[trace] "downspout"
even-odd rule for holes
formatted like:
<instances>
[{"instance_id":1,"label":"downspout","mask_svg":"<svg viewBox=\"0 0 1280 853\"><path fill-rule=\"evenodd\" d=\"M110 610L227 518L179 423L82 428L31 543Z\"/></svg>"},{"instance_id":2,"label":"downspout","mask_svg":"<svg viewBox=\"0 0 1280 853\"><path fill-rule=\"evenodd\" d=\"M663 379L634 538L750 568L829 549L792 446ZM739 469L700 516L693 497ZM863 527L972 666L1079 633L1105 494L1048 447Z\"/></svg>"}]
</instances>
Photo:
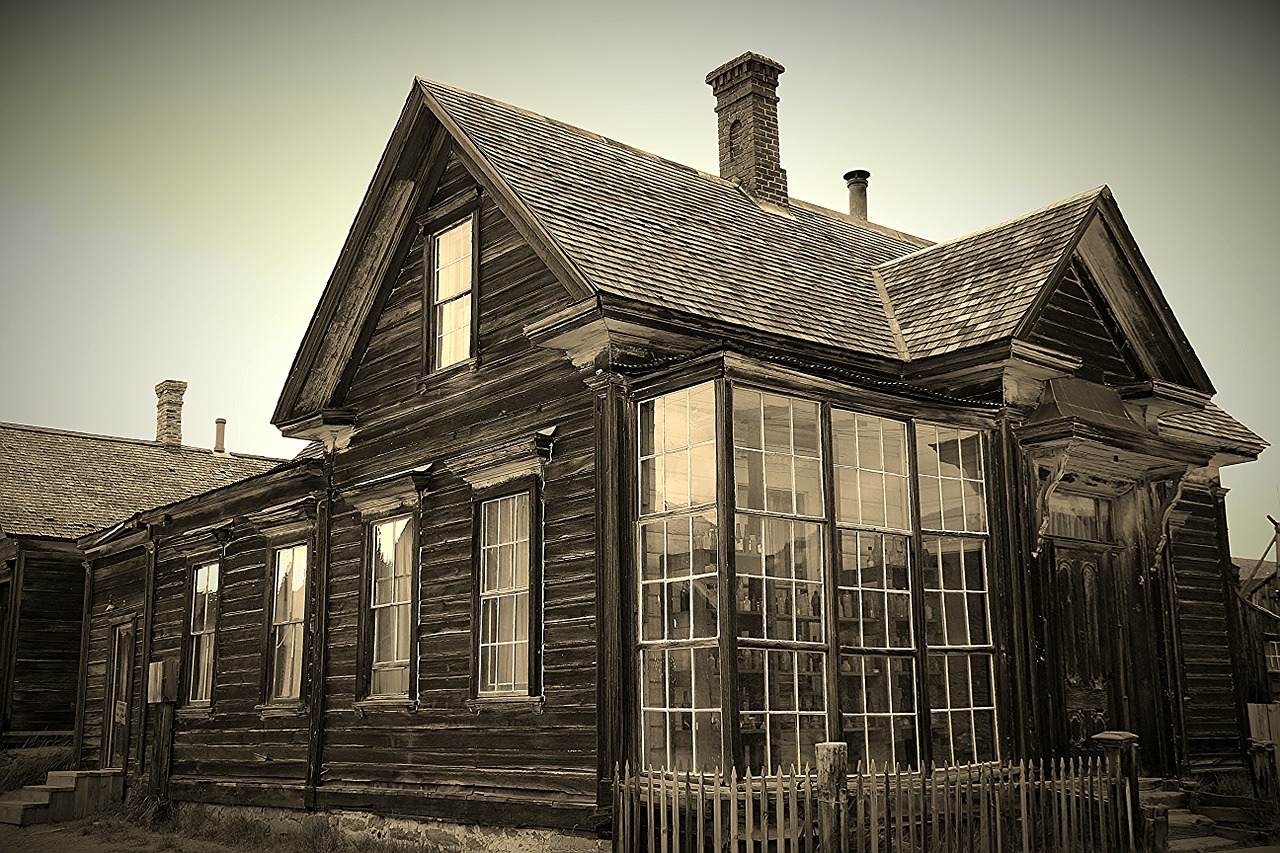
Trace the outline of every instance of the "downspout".
<instances>
[{"instance_id":1,"label":"downspout","mask_svg":"<svg viewBox=\"0 0 1280 853\"><path fill-rule=\"evenodd\" d=\"M74 766L82 770L84 732L85 708L87 689L87 668L91 627L94 573L92 560L86 559L83 563L85 571L81 627L80 650L80 663L78 677L76 709L76 720L74 736Z\"/></svg>"},{"instance_id":2,"label":"downspout","mask_svg":"<svg viewBox=\"0 0 1280 853\"><path fill-rule=\"evenodd\" d=\"M311 649L311 670L308 688L309 725L308 738L307 773L304 791L304 807L308 810L315 810L317 789L321 781L323 756L322 742L324 727L326 685L325 680L327 657L327 598L330 550L330 522L333 498L332 477L332 457L327 453L324 461L325 477L325 489L317 506L314 557L315 570L312 586Z\"/></svg>"}]
</instances>

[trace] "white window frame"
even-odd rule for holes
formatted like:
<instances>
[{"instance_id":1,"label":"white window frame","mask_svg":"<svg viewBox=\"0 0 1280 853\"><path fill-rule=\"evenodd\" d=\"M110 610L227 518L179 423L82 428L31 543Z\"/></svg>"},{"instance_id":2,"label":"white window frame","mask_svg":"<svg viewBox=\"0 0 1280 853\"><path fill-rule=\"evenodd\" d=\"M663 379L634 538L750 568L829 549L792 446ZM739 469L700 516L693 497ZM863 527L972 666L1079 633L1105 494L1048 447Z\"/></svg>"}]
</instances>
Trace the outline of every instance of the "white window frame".
<instances>
[{"instance_id":1,"label":"white window frame","mask_svg":"<svg viewBox=\"0 0 1280 853\"><path fill-rule=\"evenodd\" d=\"M194 564L190 570L190 591L187 619L188 663L186 698L188 706L211 706L216 668L216 651L221 582L219 560ZM203 598L203 611L197 604ZM197 625L197 616L201 617Z\"/></svg>"}]
</instances>

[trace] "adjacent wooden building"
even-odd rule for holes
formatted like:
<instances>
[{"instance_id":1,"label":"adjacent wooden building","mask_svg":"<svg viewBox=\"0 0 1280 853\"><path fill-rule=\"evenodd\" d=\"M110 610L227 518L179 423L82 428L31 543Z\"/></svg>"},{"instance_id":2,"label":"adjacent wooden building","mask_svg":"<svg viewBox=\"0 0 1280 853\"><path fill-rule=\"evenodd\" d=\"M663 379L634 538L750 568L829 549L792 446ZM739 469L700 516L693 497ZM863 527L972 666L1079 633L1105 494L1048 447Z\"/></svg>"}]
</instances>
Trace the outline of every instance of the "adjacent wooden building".
<instances>
[{"instance_id":1,"label":"adjacent wooden building","mask_svg":"<svg viewBox=\"0 0 1280 853\"><path fill-rule=\"evenodd\" d=\"M10 746L72 738L75 727L84 606L85 558L77 543L78 538L152 505L214 489L276 465L281 461L181 445L181 399L187 383L168 381L158 386L158 440L147 441L0 422L0 741Z\"/></svg>"},{"instance_id":2,"label":"adjacent wooden building","mask_svg":"<svg viewBox=\"0 0 1280 853\"><path fill-rule=\"evenodd\" d=\"M80 540L93 565L80 759L85 767L115 767L179 800L375 812L502 824L585 829L601 825L616 761L684 768L761 768L812 762L815 742L845 739L852 759L927 765L1078 754L1103 729L1138 733L1143 774L1183 779L1205 770L1245 773L1242 682L1231 652L1238 635L1219 467L1255 459L1266 443L1213 403L1214 388L1163 298L1109 189L1097 188L974 234L935 244L867 221L866 172L849 172L850 214L790 199L778 152L775 62L748 53L707 76L717 100L721 175L709 175L503 103L417 79L288 376L273 420L284 434L316 442L301 459L213 492L172 503Z\"/></svg>"}]
</instances>

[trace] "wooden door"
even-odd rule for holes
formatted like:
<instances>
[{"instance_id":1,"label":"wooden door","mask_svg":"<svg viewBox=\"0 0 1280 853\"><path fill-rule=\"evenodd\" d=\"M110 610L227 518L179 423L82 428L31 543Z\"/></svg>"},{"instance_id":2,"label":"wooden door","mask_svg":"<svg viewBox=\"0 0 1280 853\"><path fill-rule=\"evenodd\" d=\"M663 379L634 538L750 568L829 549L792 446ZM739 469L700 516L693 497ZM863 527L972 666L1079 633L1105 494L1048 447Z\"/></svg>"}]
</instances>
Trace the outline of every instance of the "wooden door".
<instances>
[{"instance_id":1,"label":"wooden door","mask_svg":"<svg viewBox=\"0 0 1280 853\"><path fill-rule=\"evenodd\" d=\"M132 621L115 626L113 634L112 654L107 693L104 724L105 743L103 751L106 769L124 769L128 754L128 742L131 694L134 666L134 625Z\"/></svg>"},{"instance_id":2,"label":"wooden door","mask_svg":"<svg viewBox=\"0 0 1280 853\"><path fill-rule=\"evenodd\" d=\"M1049 634L1051 655L1055 637L1061 667L1067 747L1072 755L1092 751L1090 737L1100 732L1115 729L1119 721L1114 697L1116 682L1116 623L1113 615L1116 592L1110 573L1110 553L1105 549L1058 542L1054 549L1055 616Z\"/></svg>"}]
</instances>

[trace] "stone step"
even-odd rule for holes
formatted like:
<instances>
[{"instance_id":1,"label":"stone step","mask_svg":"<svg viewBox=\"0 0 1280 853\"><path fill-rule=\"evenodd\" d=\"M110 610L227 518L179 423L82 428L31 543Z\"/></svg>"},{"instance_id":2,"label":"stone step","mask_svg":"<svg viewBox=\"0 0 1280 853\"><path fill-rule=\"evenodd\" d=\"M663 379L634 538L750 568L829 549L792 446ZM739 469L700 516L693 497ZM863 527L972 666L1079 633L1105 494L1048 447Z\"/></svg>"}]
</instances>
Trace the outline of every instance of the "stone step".
<instances>
[{"instance_id":1,"label":"stone step","mask_svg":"<svg viewBox=\"0 0 1280 853\"><path fill-rule=\"evenodd\" d=\"M1163 805L1171 809L1186 808L1188 801L1188 794L1184 791L1151 790L1140 792L1139 798L1142 805Z\"/></svg>"},{"instance_id":2,"label":"stone step","mask_svg":"<svg viewBox=\"0 0 1280 853\"><path fill-rule=\"evenodd\" d=\"M1215 823L1212 819L1199 814L1195 814L1184 808L1169 809L1168 815L1169 839L1183 839L1200 837L1212 835Z\"/></svg>"},{"instance_id":3,"label":"stone step","mask_svg":"<svg viewBox=\"0 0 1280 853\"><path fill-rule=\"evenodd\" d=\"M1237 845L1235 841L1215 836L1205 836L1190 838L1170 839L1168 846L1169 853L1207 853L1234 848Z\"/></svg>"},{"instance_id":4,"label":"stone step","mask_svg":"<svg viewBox=\"0 0 1280 853\"><path fill-rule=\"evenodd\" d=\"M1253 819L1253 815L1246 809L1235 807L1200 805L1197 809L1198 813L1202 814L1218 823L1249 824Z\"/></svg>"}]
</instances>

